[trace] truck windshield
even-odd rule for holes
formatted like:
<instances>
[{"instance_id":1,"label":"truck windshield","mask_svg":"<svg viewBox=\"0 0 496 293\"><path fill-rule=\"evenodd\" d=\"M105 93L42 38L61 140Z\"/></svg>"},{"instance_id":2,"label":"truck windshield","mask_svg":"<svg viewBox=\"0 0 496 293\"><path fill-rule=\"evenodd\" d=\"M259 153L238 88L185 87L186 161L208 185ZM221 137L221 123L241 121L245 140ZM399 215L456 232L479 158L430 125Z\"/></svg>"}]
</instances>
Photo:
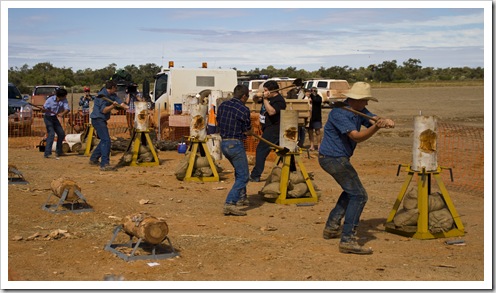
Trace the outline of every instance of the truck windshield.
<instances>
[{"instance_id":1,"label":"truck windshield","mask_svg":"<svg viewBox=\"0 0 496 293\"><path fill-rule=\"evenodd\" d=\"M156 101L167 91L168 75L164 74L160 75L159 74L156 78L154 94L155 100Z\"/></svg>"}]
</instances>

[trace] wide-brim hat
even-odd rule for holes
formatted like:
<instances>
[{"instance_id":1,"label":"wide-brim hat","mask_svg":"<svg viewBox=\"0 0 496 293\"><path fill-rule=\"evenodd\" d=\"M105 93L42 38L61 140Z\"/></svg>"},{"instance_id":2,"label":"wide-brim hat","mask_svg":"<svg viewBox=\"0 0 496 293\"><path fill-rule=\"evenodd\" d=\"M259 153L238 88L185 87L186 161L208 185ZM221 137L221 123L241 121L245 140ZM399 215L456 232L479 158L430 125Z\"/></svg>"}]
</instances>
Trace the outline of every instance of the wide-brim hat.
<instances>
[{"instance_id":1,"label":"wide-brim hat","mask_svg":"<svg viewBox=\"0 0 496 293\"><path fill-rule=\"evenodd\" d=\"M357 82L355 83L354 83L350 90L346 93L344 94L348 97L357 100L371 100L377 102L378 102L378 99L372 96L372 92L371 89L370 84L369 84L365 82Z\"/></svg>"}]
</instances>

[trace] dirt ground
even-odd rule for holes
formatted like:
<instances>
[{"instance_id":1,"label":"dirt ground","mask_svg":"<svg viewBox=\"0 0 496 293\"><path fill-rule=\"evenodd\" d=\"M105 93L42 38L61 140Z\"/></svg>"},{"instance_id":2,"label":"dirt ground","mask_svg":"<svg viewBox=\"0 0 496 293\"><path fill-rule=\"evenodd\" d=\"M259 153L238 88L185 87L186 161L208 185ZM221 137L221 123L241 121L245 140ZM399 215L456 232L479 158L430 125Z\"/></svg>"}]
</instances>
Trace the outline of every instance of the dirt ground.
<instances>
[{"instance_id":1,"label":"dirt ground","mask_svg":"<svg viewBox=\"0 0 496 293\"><path fill-rule=\"evenodd\" d=\"M352 160L369 194L369 200L363 212L358 232L359 243L373 248L374 254L365 256L341 254L338 250L339 239L323 240L322 233L325 222L340 193L340 187L319 166L316 153L312 151L310 159L304 154L300 157L307 171L314 173L316 185L323 191L319 202L312 206L285 205L266 202L257 194L265 182L248 184L249 206L245 217L223 216L222 209L226 195L233 183L233 169L225 158L218 163L224 168L219 182L198 183L178 181L173 173L183 155L173 151L159 151L160 165L151 167L124 167L115 172L102 172L96 167L88 164L88 158L73 153L58 160L43 158L43 154L33 147L16 147L16 139L9 139L8 163L15 165L30 184L8 184L8 201L4 200L7 195L3 190L2 211L3 227L8 220L8 233L2 229L2 288L128 288L185 288L198 289L233 288L284 289L391 288L451 288L455 289L480 288L492 279L490 248L485 246L492 239L485 233L484 210L484 195L448 188L449 194L465 228L465 236L422 240L386 232L384 225L405 180L406 171L396 176L398 165L412 163L413 115L437 115L441 121L484 127L484 102L483 87L373 89L380 103L371 102L368 108L376 114L396 120L396 128L383 130L367 141L359 144ZM125 261L103 247L111 240L121 218L141 211L165 219L169 228L168 238L179 256L166 259ZM93 208L93 212L53 214L42 209L51 193L50 184L52 180L66 175L78 183L84 196ZM187 282L110 283L101 281L108 277L128 281L183 281ZM403 283L382 281L469 281L443 283L419 282L410 287ZM21 281L92 281L82 287L76 282L63 283L55 282L34 283ZM113 243L125 243L130 239L121 231ZM463 239L465 245L446 245L445 240ZM276 163L267 162L262 181ZM116 153L111 158L111 164L117 164L123 153ZM6 282L6 261L10 276L16 282ZM192 282L188 281L250 281L245 282ZM56 203L58 198L51 196L50 204ZM251 281L298 281L294 282L255 282ZM341 281L381 281L370 283Z\"/></svg>"}]
</instances>

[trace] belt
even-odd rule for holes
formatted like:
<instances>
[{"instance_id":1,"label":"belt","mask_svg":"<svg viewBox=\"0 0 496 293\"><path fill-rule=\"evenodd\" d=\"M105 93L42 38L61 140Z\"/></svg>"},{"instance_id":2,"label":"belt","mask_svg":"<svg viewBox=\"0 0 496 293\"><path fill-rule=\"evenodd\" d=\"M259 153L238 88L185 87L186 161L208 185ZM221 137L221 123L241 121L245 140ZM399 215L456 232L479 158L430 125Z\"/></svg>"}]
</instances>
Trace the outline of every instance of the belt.
<instances>
[{"instance_id":1,"label":"belt","mask_svg":"<svg viewBox=\"0 0 496 293\"><path fill-rule=\"evenodd\" d=\"M242 139L232 138L223 138L221 139L225 141L226 140L240 140Z\"/></svg>"}]
</instances>

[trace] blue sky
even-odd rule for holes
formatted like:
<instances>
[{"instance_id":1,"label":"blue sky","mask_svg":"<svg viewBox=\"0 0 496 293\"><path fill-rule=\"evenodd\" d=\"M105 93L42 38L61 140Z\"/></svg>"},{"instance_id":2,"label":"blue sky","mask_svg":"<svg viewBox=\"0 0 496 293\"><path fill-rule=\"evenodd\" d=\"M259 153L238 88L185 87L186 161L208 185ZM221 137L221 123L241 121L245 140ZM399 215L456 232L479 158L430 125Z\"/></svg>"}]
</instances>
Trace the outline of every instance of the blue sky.
<instances>
[{"instance_id":1,"label":"blue sky","mask_svg":"<svg viewBox=\"0 0 496 293\"><path fill-rule=\"evenodd\" d=\"M491 49L487 31L490 27L491 1L476 1L406 2L407 8L395 8L395 1L336 2L332 1L282 2L229 2L136 2L76 2L70 5L60 2L35 1L29 2L2 1L2 55L4 55L4 44L8 33L8 67L20 67L25 64L31 67L40 62L48 62L57 67L64 67L76 70L88 68L99 69L115 63L118 68L133 64L138 66L148 63L167 66L167 61L174 60L177 67L199 67L203 61L211 67L234 68L245 70L268 67L285 68L290 66L311 71L321 67L346 66L355 68L395 60L400 64L411 58L420 59L422 67L444 68L449 67L484 67L484 53L490 57ZM118 4L129 8L113 8ZM3 18L7 12L8 22ZM58 8L64 6L77 8Z\"/></svg>"}]
</instances>

